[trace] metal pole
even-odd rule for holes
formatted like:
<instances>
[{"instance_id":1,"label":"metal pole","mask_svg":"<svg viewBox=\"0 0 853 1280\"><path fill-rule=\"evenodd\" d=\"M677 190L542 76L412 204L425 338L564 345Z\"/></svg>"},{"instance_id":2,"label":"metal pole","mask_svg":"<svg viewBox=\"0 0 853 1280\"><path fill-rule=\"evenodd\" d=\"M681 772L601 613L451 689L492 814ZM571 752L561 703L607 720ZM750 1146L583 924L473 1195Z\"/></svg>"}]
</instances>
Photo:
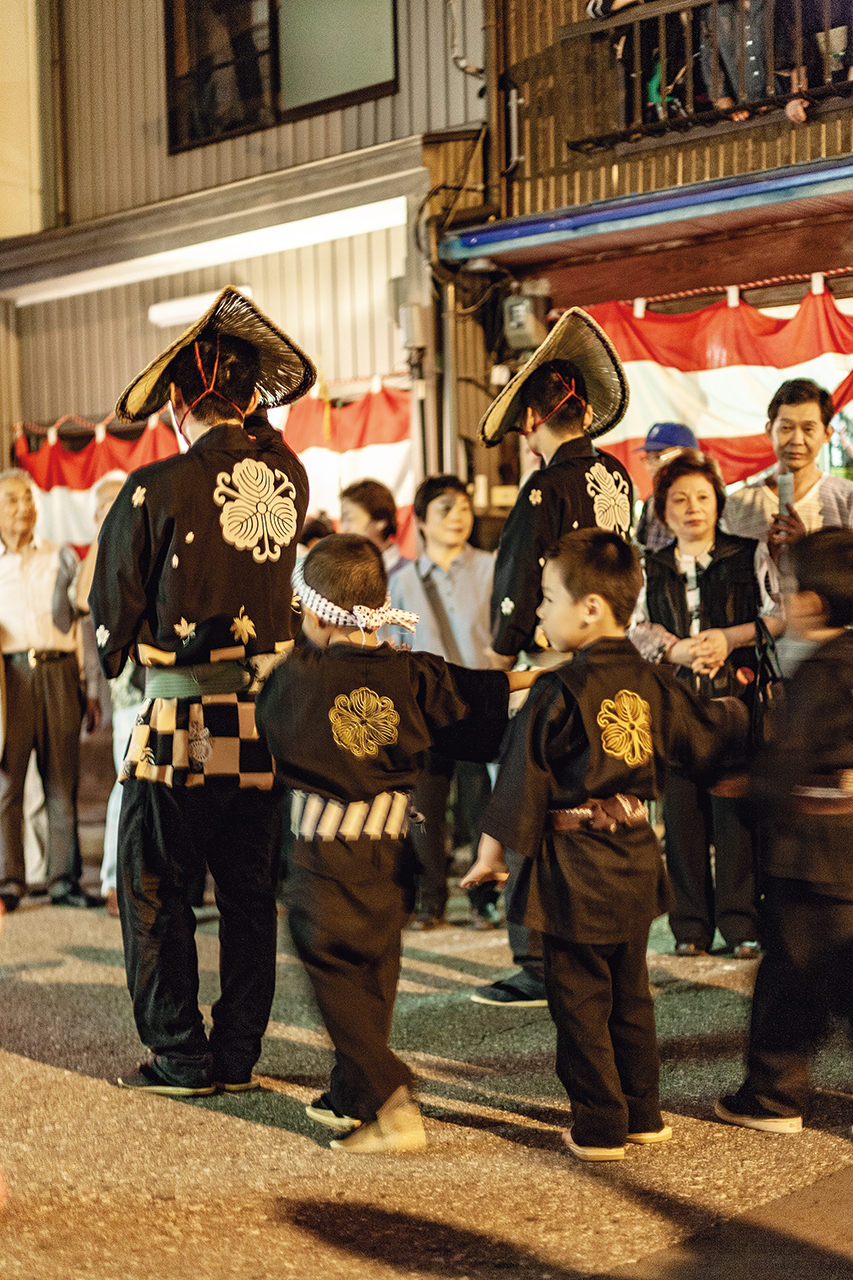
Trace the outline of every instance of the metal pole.
<instances>
[{"instance_id":1,"label":"metal pole","mask_svg":"<svg viewBox=\"0 0 853 1280\"><path fill-rule=\"evenodd\" d=\"M443 352L443 405L440 465L444 471L456 471L458 432L457 368L456 351L455 283L451 282L443 285L443 312L442 316Z\"/></svg>"}]
</instances>

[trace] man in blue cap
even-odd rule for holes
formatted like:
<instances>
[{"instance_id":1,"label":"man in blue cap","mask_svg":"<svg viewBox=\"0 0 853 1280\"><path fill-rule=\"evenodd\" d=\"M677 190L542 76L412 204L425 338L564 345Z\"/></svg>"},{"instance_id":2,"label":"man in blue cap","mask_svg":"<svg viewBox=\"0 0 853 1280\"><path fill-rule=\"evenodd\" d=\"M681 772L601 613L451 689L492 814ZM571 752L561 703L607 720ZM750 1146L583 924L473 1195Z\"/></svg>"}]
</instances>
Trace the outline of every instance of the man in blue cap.
<instances>
[{"instance_id":1,"label":"man in blue cap","mask_svg":"<svg viewBox=\"0 0 853 1280\"><path fill-rule=\"evenodd\" d=\"M643 444L636 452L642 453L645 464L653 481L661 467L686 449L699 449L698 440L692 431L684 424L669 422L656 423L651 427ZM673 539L670 533L654 514L653 494L646 499L636 530L636 540L641 547L649 551L656 551L669 544Z\"/></svg>"}]
</instances>

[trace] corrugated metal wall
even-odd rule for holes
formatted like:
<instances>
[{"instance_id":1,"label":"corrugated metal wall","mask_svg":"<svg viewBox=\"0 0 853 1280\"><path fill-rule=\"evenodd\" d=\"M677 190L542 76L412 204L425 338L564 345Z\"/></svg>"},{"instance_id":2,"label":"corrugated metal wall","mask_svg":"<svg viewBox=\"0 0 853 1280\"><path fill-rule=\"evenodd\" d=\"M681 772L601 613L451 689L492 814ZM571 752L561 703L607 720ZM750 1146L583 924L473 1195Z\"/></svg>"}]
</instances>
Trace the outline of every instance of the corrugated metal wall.
<instances>
[{"instance_id":1,"label":"corrugated metal wall","mask_svg":"<svg viewBox=\"0 0 853 1280\"><path fill-rule=\"evenodd\" d=\"M400 333L392 319L387 283L391 277L404 275L407 230L399 227L204 270L20 308L17 314L21 391L18 417L48 425L67 412L98 420L111 410L125 384L187 326L158 330L148 322L147 309L152 303L220 289L226 284L251 285L255 301L310 354L329 383L407 371ZM0 341L7 340L0 326Z\"/></svg>"},{"instance_id":2,"label":"corrugated metal wall","mask_svg":"<svg viewBox=\"0 0 853 1280\"><path fill-rule=\"evenodd\" d=\"M2 432L2 458L0 468L4 467L9 456L9 424L17 420L21 415L21 407L16 319L14 304L6 301L0 301L0 370L3 374L0 378L0 432Z\"/></svg>"},{"instance_id":3,"label":"corrugated metal wall","mask_svg":"<svg viewBox=\"0 0 853 1280\"><path fill-rule=\"evenodd\" d=\"M446 0L397 0L400 92L392 97L201 147L173 156L168 156L163 0L57 0L62 5L65 40L70 221L76 223L255 176L484 118L485 101L477 95L482 82L461 72L451 61L450 25ZM468 62L482 65L482 0L458 0L460 46Z\"/></svg>"}]
</instances>

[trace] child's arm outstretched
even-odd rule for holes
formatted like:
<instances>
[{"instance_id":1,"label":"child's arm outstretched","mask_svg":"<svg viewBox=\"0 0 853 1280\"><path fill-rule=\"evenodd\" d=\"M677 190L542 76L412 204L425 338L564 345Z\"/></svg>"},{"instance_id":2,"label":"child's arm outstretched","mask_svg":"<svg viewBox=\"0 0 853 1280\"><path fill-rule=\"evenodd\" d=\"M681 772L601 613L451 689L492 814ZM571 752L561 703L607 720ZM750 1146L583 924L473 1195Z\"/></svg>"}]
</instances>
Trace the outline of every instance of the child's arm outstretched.
<instances>
[{"instance_id":1,"label":"child's arm outstretched","mask_svg":"<svg viewBox=\"0 0 853 1280\"><path fill-rule=\"evenodd\" d=\"M505 883L508 877L508 872L504 858L504 847L494 838L484 833L481 836L476 860L459 884L461 888L466 889L485 882L494 881L501 885Z\"/></svg>"},{"instance_id":2,"label":"child's arm outstretched","mask_svg":"<svg viewBox=\"0 0 853 1280\"><path fill-rule=\"evenodd\" d=\"M530 668L523 670L514 670L506 672L510 687L510 693L529 689L540 675L544 674L547 668L542 667L540 668Z\"/></svg>"}]
</instances>

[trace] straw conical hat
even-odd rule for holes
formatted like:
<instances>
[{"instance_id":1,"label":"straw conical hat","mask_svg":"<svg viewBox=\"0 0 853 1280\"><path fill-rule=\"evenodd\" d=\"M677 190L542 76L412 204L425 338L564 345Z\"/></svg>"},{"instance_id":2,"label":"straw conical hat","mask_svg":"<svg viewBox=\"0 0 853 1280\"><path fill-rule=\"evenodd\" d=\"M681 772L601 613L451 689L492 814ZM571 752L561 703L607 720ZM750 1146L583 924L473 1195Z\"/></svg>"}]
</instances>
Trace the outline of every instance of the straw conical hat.
<instances>
[{"instance_id":1,"label":"straw conical hat","mask_svg":"<svg viewBox=\"0 0 853 1280\"><path fill-rule=\"evenodd\" d=\"M619 422L627 409L629 394L627 381L618 355L602 329L585 311L576 307L565 312L527 363L505 386L486 412L479 425L479 437L488 447L497 444L509 430L520 430L521 394L524 384L535 370L556 359L564 360L576 364L584 379L588 402L593 408L593 419L585 433L592 438L603 435Z\"/></svg>"},{"instance_id":2,"label":"straw conical hat","mask_svg":"<svg viewBox=\"0 0 853 1280\"><path fill-rule=\"evenodd\" d=\"M293 341L240 292L229 286L222 291L207 312L168 347L132 381L120 397L116 406L116 415L121 422L128 424L146 418L160 409L169 399L169 365L176 355L203 334L222 334L240 338L257 348L260 361L257 388L260 394L259 407L266 408L282 405L297 399L307 392L316 380L316 367Z\"/></svg>"}]
</instances>

